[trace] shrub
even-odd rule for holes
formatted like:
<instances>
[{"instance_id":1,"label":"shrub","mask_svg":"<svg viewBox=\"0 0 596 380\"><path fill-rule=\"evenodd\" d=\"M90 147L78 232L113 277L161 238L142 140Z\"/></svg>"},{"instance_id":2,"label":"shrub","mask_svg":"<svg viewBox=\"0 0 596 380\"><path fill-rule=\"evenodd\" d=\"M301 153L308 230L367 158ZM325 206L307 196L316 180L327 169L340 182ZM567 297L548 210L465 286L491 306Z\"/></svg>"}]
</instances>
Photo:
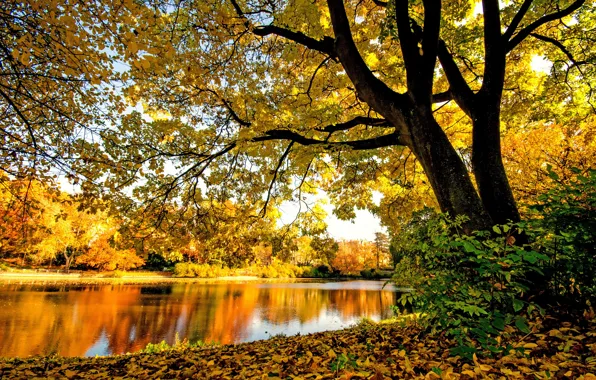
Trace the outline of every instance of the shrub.
<instances>
[{"instance_id":1,"label":"shrub","mask_svg":"<svg viewBox=\"0 0 596 380\"><path fill-rule=\"evenodd\" d=\"M211 343L204 342L200 340L192 343L186 339L180 340L177 332L175 338L174 344L170 345L164 340L158 343L148 343L145 348L142 349L138 352L149 354L162 353L168 351L182 351L191 348L205 348L214 347L219 344L213 342Z\"/></svg>"},{"instance_id":2,"label":"shrub","mask_svg":"<svg viewBox=\"0 0 596 380\"><path fill-rule=\"evenodd\" d=\"M276 259L274 259L271 264L260 269L259 276L265 278L293 278L301 276L303 273L302 269L296 265L282 262Z\"/></svg>"},{"instance_id":3,"label":"shrub","mask_svg":"<svg viewBox=\"0 0 596 380\"><path fill-rule=\"evenodd\" d=\"M163 255L154 252L150 252L144 266L145 269L156 270L164 270L170 268L172 268L176 263L163 257Z\"/></svg>"},{"instance_id":4,"label":"shrub","mask_svg":"<svg viewBox=\"0 0 596 380\"><path fill-rule=\"evenodd\" d=\"M126 272L124 271L116 270L114 271L109 273L104 277L113 278L121 278L125 276L126 274Z\"/></svg>"},{"instance_id":5,"label":"shrub","mask_svg":"<svg viewBox=\"0 0 596 380\"><path fill-rule=\"evenodd\" d=\"M403 306L409 306L413 312L421 315L420 322L433 330L441 330L456 338L460 345L451 353L471 357L477 350L477 344L490 351L497 352L510 349L499 345L497 337L507 325L514 325L523 332L528 333L526 316L536 310L536 306L528 302L524 296L530 285L526 280L533 272L541 273L540 265L549 258L527 247L515 246L513 236L521 232L518 225L495 226L492 231L479 231L469 236L457 233L464 221L462 217L453 221L444 216L430 223L427 236L417 247L418 256L402 259L398 265L395 281L400 286L408 285L414 288L413 292L402 294L400 301Z\"/></svg>"},{"instance_id":6,"label":"shrub","mask_svg":"<svg viewBox=\"0 0 596 380\"><path fill-rule=\"evenodd\" d=\"M230 274L231 272L229 268L225 268L218 265L201 264L193 263L177 263L174 267L173 273L174 277L188 277L209 278L213 278L226 276Z\"/></svg>"},{"instance_id":7,"label":"shrub","mask_svg":"<svg viewBox=\"0 0 596 380\"><path fill-rule=\"evenodd\" d=\"M576 176L566 183L560 182L558 176L549 168L550 177L556 185L544 194L538 197L539 204L530 207L534 214L528 226L535 235L537 248L550 257L547 269L547 279L550 283L552 292L568 298L574 298L579 301L596 297L596 256L594 252L596 245L596 170L589 170L583 174L577 169L571 169ZM566 297L570 295L575 297Z\"/></svg>"}]
</instances>

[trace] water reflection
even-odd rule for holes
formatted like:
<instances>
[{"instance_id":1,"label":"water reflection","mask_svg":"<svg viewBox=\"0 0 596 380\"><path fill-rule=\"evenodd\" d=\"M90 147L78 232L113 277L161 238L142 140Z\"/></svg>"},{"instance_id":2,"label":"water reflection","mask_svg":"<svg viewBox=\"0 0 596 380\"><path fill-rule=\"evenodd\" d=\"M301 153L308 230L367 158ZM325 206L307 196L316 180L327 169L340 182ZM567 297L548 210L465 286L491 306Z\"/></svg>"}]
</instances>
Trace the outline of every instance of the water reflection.
<instances>
[{"instance_id":1,"label":"water reflection","mask_svg":"<svg viewBox=\"0 0 596 380\"><path fill-rule=\"evenodd\" d=\"M398 296L394 289L382 289L383 282L371 281L349 281L351 282L271 284L248 283L212 284L183 283L156 286L124 285L57 286L0 284L0 356L21 356L58 353L65 356L88 356L130 352L141 349L149 343L165 340L170 344L174 342L176 333L183 339L232 343L262 339L281 333L288 335L343 328L365 316L374 319L388 318L391 314L390 309Z\"/></svg>"}]
</instances>

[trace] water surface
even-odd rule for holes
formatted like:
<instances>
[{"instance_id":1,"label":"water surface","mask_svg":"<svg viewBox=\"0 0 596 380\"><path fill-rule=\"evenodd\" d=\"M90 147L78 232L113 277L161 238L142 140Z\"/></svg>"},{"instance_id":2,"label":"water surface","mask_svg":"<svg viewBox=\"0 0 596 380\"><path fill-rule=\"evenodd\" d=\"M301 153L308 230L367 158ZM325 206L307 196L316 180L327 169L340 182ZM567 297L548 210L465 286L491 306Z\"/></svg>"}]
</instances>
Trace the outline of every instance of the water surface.
<instances>
[{"instance_id":1,"label":"water surface","mask_svg":"<svg viewBox=\"0 0 596 380\"><path fill-rule=\"evenodd\" d=\"M163 285L100 284L96 285L34 285L0 284L0 356L23 356L55 353L65 356L89 356L135 352L150 343L164 341L173 344L176 334L192 342L199 340L225 344L257 340L280 334L291 335L344 328L353 324L364 316L376 320L391 317L390 306L394 304L398 294L390 285L382 289L383 281L347 281L343 282L267 283L178 283Z\"/></svg>"}]
</instances>

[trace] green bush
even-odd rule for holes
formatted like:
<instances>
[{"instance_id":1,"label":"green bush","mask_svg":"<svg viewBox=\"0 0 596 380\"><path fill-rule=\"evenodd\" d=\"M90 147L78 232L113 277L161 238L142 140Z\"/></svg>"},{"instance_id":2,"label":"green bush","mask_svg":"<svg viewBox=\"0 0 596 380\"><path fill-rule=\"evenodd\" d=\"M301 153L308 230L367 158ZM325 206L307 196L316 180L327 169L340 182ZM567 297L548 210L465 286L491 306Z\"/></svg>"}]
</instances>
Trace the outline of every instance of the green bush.
<instances>
[{"instance_id":1,"label":"green bush","mask_svg":"<svg viewBox=\"0 0 596 380\"><path fill-rule=\"evenodd\" d=\"M207 343L200 340L196 342L191 343L186 339L180 341L178 333L176 333L175 340L174 344L170 345L164 340L158 343L148 343L145 348L142 349L138 352L143 353L152 354L165 352L168 351L182 351L191 348L205 348L214 347L218 345L217 343Z\"/></svg>"},{"instance_id":2,"label":"green bush","mask_svg":"<svg viewBox=\"0 0 596 380\"><path fill-rule=\"evenodd\" d=\"M412 286L414 290L401 296L400 303L421 316L419 321L430 329L444 331L458 340L459 344L451 353L469 357L478 350L478 345L487 351L498 352L511 349L499 345L497 337L508 324L524 332L528 332L526 316L536 310L536 306L528 302L524 296L530 285L526 279L532 277L532 273L542 273L540 267L547 261L548 257L531 249L513 244L513 237L521 232L518 225L495 226L492 231L479 231L469 236L458 233L464 221L462 217L453 221L444 216L440 216L429 223L426 238L419 242L416 257L404 257L397 266L395 281L398 286Z\"/></svg>"},{"instance_id":3,"label":"green bush","mask_svg":"<svg viewBox=\"0 0 596 380\"><path fill-rule=\"evenodd\" d=\"M555 185L546 193L538 197L539 203L530 207L534 213L533 218L527 225L534 236L536 248L550 257L546 270L547 278L551 287L551 292L568 300L573 299L581 303L586 300L595 299L596 293L596 170L589 170L585 173L581 173L578 169L571 169L575 174L574 178L565 183L549 168L549 174Z\"/></svg>"}]
</instances>

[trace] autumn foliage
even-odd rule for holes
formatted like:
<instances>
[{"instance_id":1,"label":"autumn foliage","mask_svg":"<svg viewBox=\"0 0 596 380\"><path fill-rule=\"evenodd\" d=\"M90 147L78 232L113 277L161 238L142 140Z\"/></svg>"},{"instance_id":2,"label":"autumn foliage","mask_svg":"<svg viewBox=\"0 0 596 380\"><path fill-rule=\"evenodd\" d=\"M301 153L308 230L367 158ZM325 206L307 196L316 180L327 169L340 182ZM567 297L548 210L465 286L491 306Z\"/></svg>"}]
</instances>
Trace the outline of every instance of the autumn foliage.
<instances>
[{"instance_id":1,"label":"autumn foliage","mask_svg":"<svg viewBox=\"0 0 596 380\"><path fill-rule=\"evenodd\" d=\"M128 242L123 240L118 232L119 220L112 217L104 210L83 210L74 197L51 188L38 181L10 181L6 180L2 183L5 191L1 192L0 212L4 215L0 220L1 241L0 254L4 257L17 257L22 265L26 259L37 265L52 265L61 262L68 271L73 264L102 270L127 269L135 268L144 264L144 260L137 255L135 249L126 246Z\"/></svg>"}]
</instances>

